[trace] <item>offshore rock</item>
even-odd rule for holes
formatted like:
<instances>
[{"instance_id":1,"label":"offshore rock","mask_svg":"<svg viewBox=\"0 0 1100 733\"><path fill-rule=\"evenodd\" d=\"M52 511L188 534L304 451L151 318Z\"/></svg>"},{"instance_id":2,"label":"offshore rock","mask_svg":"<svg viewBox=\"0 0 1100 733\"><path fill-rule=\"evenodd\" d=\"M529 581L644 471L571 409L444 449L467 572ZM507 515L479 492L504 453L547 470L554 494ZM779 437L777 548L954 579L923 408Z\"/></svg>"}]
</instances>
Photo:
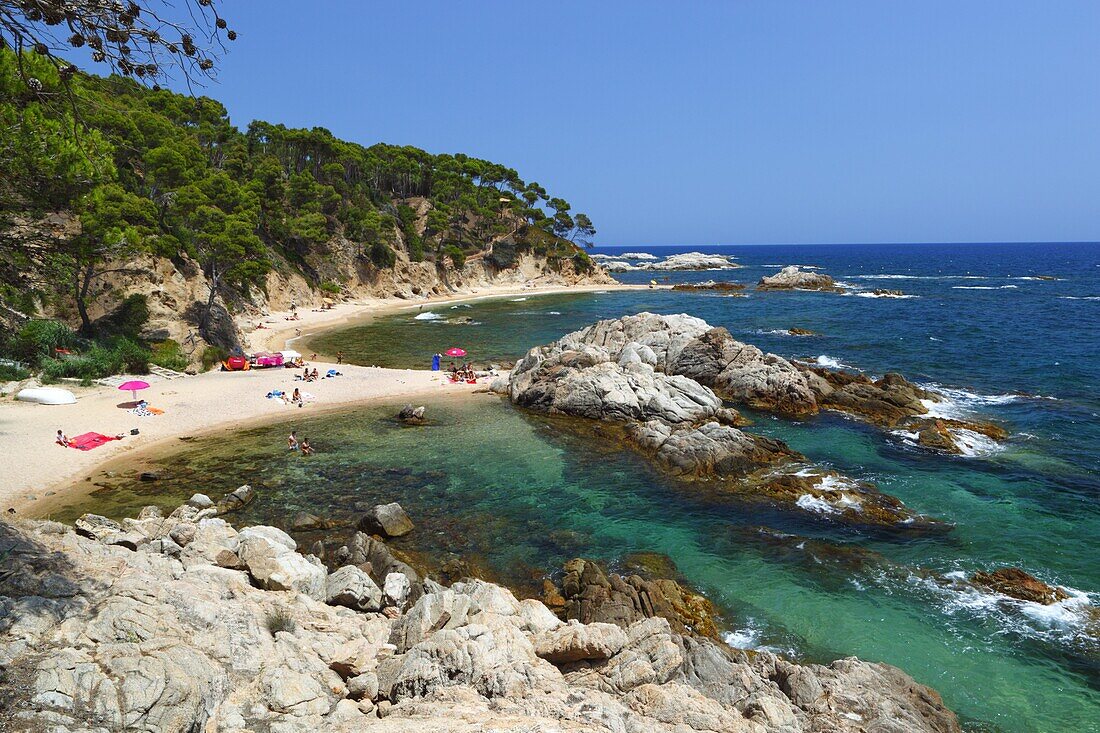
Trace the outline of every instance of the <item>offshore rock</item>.
<instances>
[{"instance_id":1,"label":"offshore rock","mask_svg":"<svg viewBox=\"0 0 1100 733\"><path fill-rule=\"evenodd\" d=\"M711 291L720 292L729 295L740 295L740 291L744 290L746 286L742 283L732 282L722 282L710 280L697 283L678 283L672 287L672 291L685 291L689 292L700 291Z\"/></svg>"},{"instance_id":2,"label":"offshore rock","mask_svg":"<svg viewBox=\"0 0 1100 733\"><path fill-rule=\"evenodd\" d=\"M935 402L940 400L939 395L910 382L898 373L888 373L878 380L873 380L863 374L829 369L798 362L797 367L802 370L814 391L821 406L859 415L880 426L893 427L906 418L925 414L928 410L924 400Z\"/></svg>"},{"instance_id":3,"label":"offshore rock","mask_svg":"<svg viewBox=\"0 0 1100 733\"><path fill-rule=\"evenodd\" d=\"M740 497L764 500L833 521L876 526L905 525L905 530L941 528L947 526L912 513L898 500L876 491L873 486L837 476L827 482L806 473L803 457L781 442L752 435L736 428L745 421L722 403L721 397L757 408L794 416L816 413L823 404L856 413L890 426L927 410L921 400L935 396L894 374L874 382L861 375L812 369L734 340L728 331L687 315L661 316L643 313L595 323L548 345L531 349L510 373L507 387L513 403L530 409L623 425L622 431L605 431L653 460L661 469L684 480L713 481L705 487L712 498Z\"/></svg>"},{"instance_id":4,"label":"offshore rock","mask_svg":"<svg viewBox=\"0 0 1100 733\"><path fill-rule=\"evenodd\" d=\"M980 571L974 574L970 580L974 585L1017 599L1047 605L1069 598L1069 594L1062 588L1049 585L1018 568L1004 568L989 572Z\"/></svg>"},{"instance_id":5,"label":"offshore rock","mask_svg":"<svg viewBox=\"0 0 1100 733\"><path fill-rule=\"evenodd\" d=\"M833 278L825 274L804 270L795 265L785 267L775 274L761 278L757 286L757 290L812 290L832 292L843 292L843 288L837 285Z\"/></svg>"}]
</instances>

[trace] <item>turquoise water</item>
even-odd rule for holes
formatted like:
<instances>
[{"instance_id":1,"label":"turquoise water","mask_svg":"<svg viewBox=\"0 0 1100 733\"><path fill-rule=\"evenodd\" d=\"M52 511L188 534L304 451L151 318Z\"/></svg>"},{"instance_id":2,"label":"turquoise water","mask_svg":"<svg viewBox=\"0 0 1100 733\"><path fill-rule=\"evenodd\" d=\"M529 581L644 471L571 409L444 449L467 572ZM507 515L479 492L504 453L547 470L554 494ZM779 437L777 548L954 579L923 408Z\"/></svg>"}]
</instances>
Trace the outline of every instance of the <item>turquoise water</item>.
<instances>
[{"instance_id":1,"label":"turquoise water","mask_svg":"<svg viewBox=\"0 0 1100 733\"><path fill-rule=\"evenodd\" d=\"M830 414L795 422L755 414L752 431L781 438L813 459L854 477L869 479L918 510L956 523L948 535L918 538L867 534L809 516L744 504L717 503L654 472L638 457L588 439L566 423L527 415L492 397L431 403L432 426L405 429L389 419L398 405L301 420L295 426L322 450L309 460L282 453L286 425L252 429L234 440L200 443L162 461L174 476L154 489L126 479L94 501L119 515L152 499L168 504L202 484L214 493L248 481L262 490L243 520L285 523L297 509L353 518L357 504L400 500L420 527L398 549L472 553L486 569L520 588L535 588L539 579L576 554L613 561L630 551L661 551L720 606L735 643L776 649L800 658L824 661L848 654L895 664L938 690L972 731L1091 731L1100 729L1100 651L1081 603L1100 603L1100 518L1097 477L1100 466L1100 401L1096 398L1100 280L1098 249L1090 245L989 245L961 253L940 247L729 248L747 267L725 273L677 273L675 280L716 277L752 282L779 264L813 263L854 286L900 288L916 298L894 299L803 293L750 293L746 299L653 290L482 302L435 311L443 320L468 315L473 325L421 318L416 310L326 336L356 361L394 366L422 365L433 351L459 344L476 359L504 360L596 319L645 310L691 313L730 328L736 336L788 357L822 358L880 374L890 368L951 391L954 409L1000 421L1014 436L1000 449L971 457L932 456L854 420ZM947 589L929 576L1006 566L1018 566L1076 593L1074 601L1051 608L1002 602L989 596ZM800 339L773 332L796 325L823 335ZM647 281L652 273L629 273L623 278ZM1055 281L1023 279L1039 275L1060 277Z\"/></svg>"}]
</instances>

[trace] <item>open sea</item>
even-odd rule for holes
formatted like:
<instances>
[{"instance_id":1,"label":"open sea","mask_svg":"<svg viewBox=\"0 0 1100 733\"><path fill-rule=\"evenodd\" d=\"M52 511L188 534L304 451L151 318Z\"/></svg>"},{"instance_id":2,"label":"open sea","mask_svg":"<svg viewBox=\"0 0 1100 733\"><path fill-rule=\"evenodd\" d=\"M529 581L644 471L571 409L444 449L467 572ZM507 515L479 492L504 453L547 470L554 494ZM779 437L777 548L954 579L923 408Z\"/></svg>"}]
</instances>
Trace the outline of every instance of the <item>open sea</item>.
<instances>
[{"instance_id":1,"label":"open sea","mask_svg":"<svg viewBox=\"0 0 1100 733\"><path fill-rule=\"evenodd\" d=\"M246 429L234 439L199 440L156 460L172 473L166 481L143 485L125 471L86 501L67 509L68 518L88 510L126 516L148 502L172 506L198 489L214 495L247 482L259 489L259 498L238 521L286 524L296 511L351 518L360 504L399 500L419 527L394 545L408 551L461 554L496 578L527 589L577 555L615 562L634 550L665 553L685 579L717 603L734 646L771 649L801 660L825 662L848 655L894 664L940 692L970 731L1100 731L1100 458L1100 244L696 246L649 250L658 256L692 250L733 255L743 268L717 272L632 272L615 275L623 282L729 280L752 284L786 264L813 265L853 288L849 294L745 291L744 297L652 290L480 300L457 306L425 306L320 336L306 349L345 353L353 363L426 368L434 352L461 345L476 362L514 360L528 349L599 319L644 311L693 314L767 351L878 375L895 370L952 398L946 411L996 420L1012 433L1003 445L976 443L967 456L944 456L917 449L903 439L833 413L797 421L746 412L755 422L747 430L780 438L813 460L853 477L871 480L918 511L955 523L952 532L933 536L874 534L839 525L826 516L711 501L659 474L631 452L593 442L566 423L523 413L493 396L428 401L430 426L406 429L391 420L398 404L299 418L293 424L320 449L309 461L285 453L285 424ZM1052 606L1015 602L995 595L946 589L928 579L931 573L964 575L1005 566L1018 567L1069 590L1072 598ZM875 288L901 289L908 298L871 297ZM792 326L812 330L819 336L787 336ZM594 249L612 256L638 247Z\"/></svg>"}]
</instances>

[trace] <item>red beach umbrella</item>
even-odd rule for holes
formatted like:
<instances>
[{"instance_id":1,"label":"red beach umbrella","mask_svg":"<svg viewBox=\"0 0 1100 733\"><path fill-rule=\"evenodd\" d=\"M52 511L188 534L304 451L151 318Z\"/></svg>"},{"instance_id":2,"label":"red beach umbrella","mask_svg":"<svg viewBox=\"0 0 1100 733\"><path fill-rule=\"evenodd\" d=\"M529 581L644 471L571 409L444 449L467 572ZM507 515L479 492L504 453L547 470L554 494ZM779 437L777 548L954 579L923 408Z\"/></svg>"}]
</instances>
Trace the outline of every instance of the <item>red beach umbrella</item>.
<instances>
[{"instance_id":1,"label":"red beach umbrella","mask_svg":"<svg viewBox=\"0 0 1100 733\"><path fill-rule=\"evenodd\" d=\"M136 391L146 389L150 386L147 382L139 380L131 380L119 385L118 389L122 391L130 391L134 400L136 400Z\"/></svg>"},{"instance_id":2,"label":"red beach umbrella","mask_svg":"<svg viewBox=\"0 0 1100 733\"><path fill-rule=\"evenodd\" d=\"M445 355L452 357L462 357L467 355L467 351L463 349L456 347L452 347L445 352L444 351Z\"/></svg>"}]
</instances>

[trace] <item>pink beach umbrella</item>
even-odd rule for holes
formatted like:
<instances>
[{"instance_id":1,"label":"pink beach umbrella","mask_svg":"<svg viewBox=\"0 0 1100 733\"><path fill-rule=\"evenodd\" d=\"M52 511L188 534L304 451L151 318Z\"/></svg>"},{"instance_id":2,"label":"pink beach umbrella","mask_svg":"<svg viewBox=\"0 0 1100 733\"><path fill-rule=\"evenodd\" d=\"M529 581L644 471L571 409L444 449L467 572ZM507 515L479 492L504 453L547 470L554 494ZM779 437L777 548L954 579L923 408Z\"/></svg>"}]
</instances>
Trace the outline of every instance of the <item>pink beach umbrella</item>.
<instances>
[{"instance_id":1,"label":"pink beach umbrella","mask_svg":"<svg viewBox=\"0 0 1100 733\"><path fill-rule=\"evenodd\" d=\"M136 400L136 391L146 389L150 386L147 382L139 380L131 380L119 385L118 389L122 391L130 391L134 400Z\"/></svg>"},{"instance_id":2,"label":"pink beach umbrella","mask_svg":"<svg viewBox=\"0 0 1100 733\"><path fill-rule=\"evenodd\" d=\"M452 347L445 352L444 351L445 355L452 357L462 357L467 355L467 351L463 349L456 347Z\"/></svg>"}]
</instances>

